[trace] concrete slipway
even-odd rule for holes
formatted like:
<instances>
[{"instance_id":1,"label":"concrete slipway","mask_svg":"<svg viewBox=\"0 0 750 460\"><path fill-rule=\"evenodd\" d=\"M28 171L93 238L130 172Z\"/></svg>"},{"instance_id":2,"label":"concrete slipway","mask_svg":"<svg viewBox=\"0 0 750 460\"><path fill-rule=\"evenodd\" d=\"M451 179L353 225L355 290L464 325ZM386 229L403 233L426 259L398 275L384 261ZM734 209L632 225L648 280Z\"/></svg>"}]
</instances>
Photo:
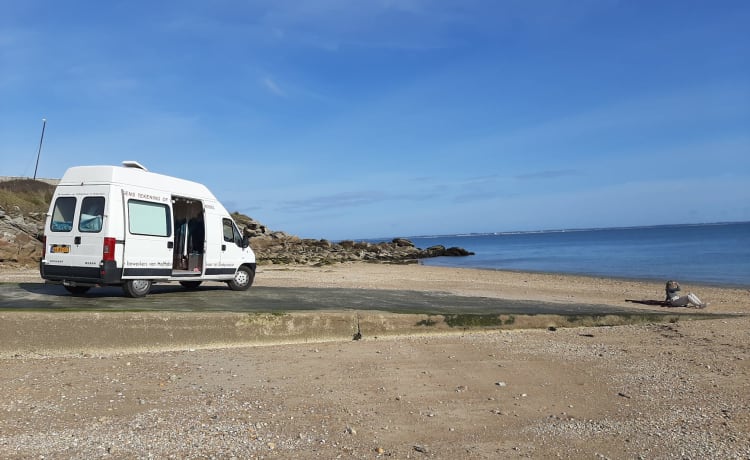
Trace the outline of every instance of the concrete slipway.
<instances>
[{"instance_id":1,"label":"concrete slipway","mask_svg":"<svg viewBox=\"0 0 750 460\"><path fill-rule=\"evenodd\" d=\"M394 335L459 334L469 330L501 331L505 329L566 327L676 321L687 319L717 317L709 313L689 314L668 311L620 308L600 305L546 303L453 295L431 292L351 289L290 288L255 287L245 292L230 291L224 284L207 285L191 292L178 285L157 285L148 297L137 299L125 298L119 288L94 288L84 297L73 297L60 286L37 283L1 283L0 288L0 355L96 353L237 346L361 339L368 340Z\"/></svg>"}]
</instances>

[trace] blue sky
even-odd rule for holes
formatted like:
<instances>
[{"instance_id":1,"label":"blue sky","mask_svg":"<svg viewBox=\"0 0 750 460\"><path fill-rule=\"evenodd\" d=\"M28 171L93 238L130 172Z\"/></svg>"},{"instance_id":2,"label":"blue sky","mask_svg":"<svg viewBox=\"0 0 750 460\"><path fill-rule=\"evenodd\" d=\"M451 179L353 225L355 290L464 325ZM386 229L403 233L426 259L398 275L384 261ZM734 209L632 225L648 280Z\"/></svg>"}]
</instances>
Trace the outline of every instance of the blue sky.
<instances>
[{"instance_id":1,"label":"blue sky","mask_svg":"<svg viewBox=\"0 0 750 460\"><path fill-rule=\"evenodd\" d=\"M38 177L59 178L69 166L138 160L151 170L205 183L231 211L240 211L273 228L306 237L332 239L750 220L750 1L466 0L161 1L0 1L0 175L33 176L43 116L48 118Z\"/></svg>"}]
</instances>

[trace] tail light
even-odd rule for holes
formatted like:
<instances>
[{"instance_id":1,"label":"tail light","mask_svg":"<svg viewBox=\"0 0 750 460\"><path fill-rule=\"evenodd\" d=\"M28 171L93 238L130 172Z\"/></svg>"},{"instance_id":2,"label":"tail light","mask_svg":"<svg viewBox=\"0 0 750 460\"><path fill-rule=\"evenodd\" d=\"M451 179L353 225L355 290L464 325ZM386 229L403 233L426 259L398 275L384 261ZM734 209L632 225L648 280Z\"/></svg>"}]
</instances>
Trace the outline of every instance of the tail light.
<instances>
[{"instance_id":1,"label":"tail light","mask_svg":"<svg viewBox=\"0 0 750 460\"><path fill-rule=\"evenodd\" d=\"M115 245L116 239L114 238L105 237L103 243L103 254L102 259L105 261L111 261L115 260Z\"/></svg>"},{"instance_id":2,"label":"tail light","mask_svg":"<svg viewBox=\"0 0 750 460\"><path fill-rule=\"evenodd\" d=\"M42 259L45 259L46 255L47 241L46 235L44 235L42 239L43 246L42 251Z\"/></svg>"}]
</instances>

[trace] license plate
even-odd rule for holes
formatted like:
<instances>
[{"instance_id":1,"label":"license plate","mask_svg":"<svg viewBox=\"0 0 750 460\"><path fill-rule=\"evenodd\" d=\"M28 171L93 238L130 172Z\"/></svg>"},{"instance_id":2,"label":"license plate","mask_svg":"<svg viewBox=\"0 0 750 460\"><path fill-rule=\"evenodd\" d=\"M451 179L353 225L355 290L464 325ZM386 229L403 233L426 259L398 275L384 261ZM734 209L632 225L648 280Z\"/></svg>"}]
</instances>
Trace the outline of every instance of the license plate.
<instances>
[{"instance_id":1,"label":"license plate","mask_svg":"<svg viewBox=\"0 0 750 460\"><path fill-rule=\"evenodd\" d=\"M51 248L51 253L57 253L55 254L65 253L69 253L70 251L70 246L68 245L52 245Z\"/></svg>"}]
</instances>

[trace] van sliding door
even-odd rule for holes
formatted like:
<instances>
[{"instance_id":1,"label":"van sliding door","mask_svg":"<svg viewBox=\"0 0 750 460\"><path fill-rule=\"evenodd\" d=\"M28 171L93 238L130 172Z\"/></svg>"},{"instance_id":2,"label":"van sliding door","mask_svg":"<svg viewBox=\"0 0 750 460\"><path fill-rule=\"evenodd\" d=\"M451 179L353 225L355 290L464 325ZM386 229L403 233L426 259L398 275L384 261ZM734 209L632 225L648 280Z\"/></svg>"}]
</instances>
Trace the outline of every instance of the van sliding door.
<instances>
[{"instance_id":1,"label":"van sliding door","mask_svg":"<svg viewBox=\"0 0 750 460\"><path fill-rule=\"evenodd\" d=\"M158 202L136 199L126 199L126 232L124 250L123 279L144 279L167 278L171 275L174 243L173 236L171 207L169 199Z\"/></svg>"}]
</instances>

